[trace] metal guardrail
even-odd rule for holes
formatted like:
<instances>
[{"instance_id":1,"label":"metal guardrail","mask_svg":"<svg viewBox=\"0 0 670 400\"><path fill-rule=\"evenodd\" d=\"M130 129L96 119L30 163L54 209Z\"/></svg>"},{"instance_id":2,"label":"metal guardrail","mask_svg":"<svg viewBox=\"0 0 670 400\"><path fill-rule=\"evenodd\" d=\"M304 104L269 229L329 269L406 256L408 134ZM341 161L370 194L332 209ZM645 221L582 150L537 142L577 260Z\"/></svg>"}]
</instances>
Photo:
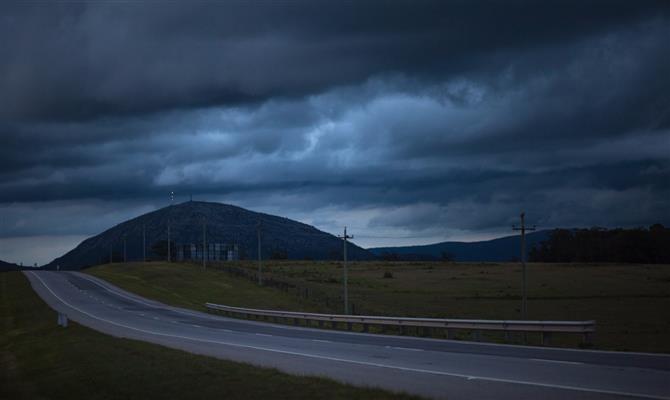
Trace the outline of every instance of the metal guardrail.
<instances>
[{"instance_id":1,"label":"metal guardrail","mask_svg":"<svg viewBox=\"0 0 670 400\"><path fill-rule=\"evenodd\" d=\"M459 319L414 318L375 316L325 314L254 309L207 303L205 305L207 309L221 311L232 316L236 314L246 318L253 317L268 317L292 319L294 324L298 325L301 319L308 323L316 320L321 328L326 321L334 328L336 323L346 323L348 331L352 329L352 324L363 324L363 332L368 332L370 324L384 327L391 326L399 327L402 334L406 333L406 328L410 327L419 328L437 328L446 330L448 338L454 338L454 330L469 330L473 332L473 336L477 342L480 338L480 331L501 331L505 333L505 338L509 339L509 332L532 332L541 334L541 341L543 345L548 344L552 333L570 333L583 335L583 343L591 343L595 329L595 321L542 321L520 320L493 320Z\"/></svg>"}]
</instances>

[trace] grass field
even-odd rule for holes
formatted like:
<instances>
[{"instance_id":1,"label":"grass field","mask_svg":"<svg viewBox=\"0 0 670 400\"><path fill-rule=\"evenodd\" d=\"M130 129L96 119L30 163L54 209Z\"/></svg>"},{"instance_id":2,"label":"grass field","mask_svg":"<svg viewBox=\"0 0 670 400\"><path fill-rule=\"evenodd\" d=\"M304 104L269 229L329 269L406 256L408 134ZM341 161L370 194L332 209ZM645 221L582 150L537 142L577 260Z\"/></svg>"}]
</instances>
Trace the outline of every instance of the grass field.
<instances>
[{"instance_id":1,"label":"grass field","mask_svg":"<svg viewBox=\"0 0 670 400\"><path fill-rule=\"evenodd\" d=\"M66 329L56 326L56 314L34 293L25 277L19 272L0 273L0 399L204 399L208 398L227 399L243 399L334 398L338 399L365 398L412 398L379 390L361 388L340 384L327 379L292 376L278 371L196 355L142 342L111 337L73 323Z\"/></svg>"},{"instance_id":2,"label":"grass field","mask_svg":"<svg viewBox=\"0 0 670 400\"><path fill-rule=\"evenodd\" d=\"M665 315L670 306L670 265L608 265L528 264L529 294L529 318L556 320L597 320L595 347L602 349L661 352L670 352L670 320ZM462 318L520 319L521 270L518 264L484 263L480 264L454 263L361 262L349 264L349 289L351 302L356 304L356 314L365 314ZM264 264L264 277L287 282L310 290L310 298L299 297L295 291L286 292L272 288L260 288L250 280L234 277L211 266L205 272L197 265L156 263L140 264L118 264L95 267L86 271L134 292L172 304L198 309L207 301L229 305L275 309L332 312L341 312L342 269L340 262L288 261L269 261ZM554 338L554 345L577 346L580 338L562 335ZM254 262L238 262L229 264L254 271L256 267ZM495 335L491 340L501 340Z\"/></svg>"}]
</instances>

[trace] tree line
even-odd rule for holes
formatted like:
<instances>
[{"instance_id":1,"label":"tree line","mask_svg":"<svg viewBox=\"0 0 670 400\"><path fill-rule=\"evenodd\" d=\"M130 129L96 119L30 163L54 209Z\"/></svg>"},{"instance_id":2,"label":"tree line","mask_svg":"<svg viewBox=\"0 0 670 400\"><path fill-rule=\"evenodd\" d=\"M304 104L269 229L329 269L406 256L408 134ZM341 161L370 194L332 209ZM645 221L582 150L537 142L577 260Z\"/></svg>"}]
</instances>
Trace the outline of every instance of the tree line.
<instances>
[{"instance_id":1,"label":"tree line","mask_svg":"<svg viewBox=\"0 0 670 400\"><path fill-rule=\"evenodd\" d=\"M655 224L647 228L625 229L608 229L596 227L588 229L556 229L551 232L548 239L533 247L529 253L529 260L536 262L611 262L634 263L670 263L670 229L660 224Z\"/></svg>"}]
</instances>

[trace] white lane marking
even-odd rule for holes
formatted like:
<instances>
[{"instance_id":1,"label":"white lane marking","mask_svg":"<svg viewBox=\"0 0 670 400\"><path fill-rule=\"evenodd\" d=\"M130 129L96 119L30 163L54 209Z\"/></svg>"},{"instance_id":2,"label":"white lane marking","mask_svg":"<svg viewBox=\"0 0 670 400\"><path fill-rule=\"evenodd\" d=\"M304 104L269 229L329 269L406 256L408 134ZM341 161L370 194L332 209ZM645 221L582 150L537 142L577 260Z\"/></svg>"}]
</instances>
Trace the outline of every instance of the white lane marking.
<instances>
[{"instance_id":1,"label":"white lane marking","mask_svg":"<svg viewBox=\"0 0 670 400\"><path fill-rule=\"evenodd\" d=\"M331 341L327 340L316 339L312 339L312 341L316 342L327 343L332 343Z\"/></svg>"},{"instance_id":2,"label":"white lane marking","mask_svg":"<svg viewBox=\"0 0 670 400\"><path fill-rule=\"evenodd\" d=\"M402 350L411 351L421 352L425 350L422 349L414 348L401 347L391 346L385 346L385 348L390 349Z\"/></svg>"},{"instance_id":3,"label":"white lane marking","mask_svg":"<svg viewBox=\"0 0 670 400\"><path fill-rule=\"evenodd\" d=\"M155 320L161 320L157 317L153 316L152 318Z\"/></svg>"},{"instance_id":4,"label":"white lane marking","mask_svg":"<svg viewBox=\"0 0 670 400\"><path fill-rule=\"evenodd\" d=\"M197 328L201 328L203 327L198 325L192 324L190 325Z\"/></svg>"},{"instance_id":5,"label":"white lane marking","mask_svg":"<svg viewBox=\"0 0 670 400\"><path fill-rule=\"evenodd\" d=\"M83 274L84 273L80 273L75 275L89 281L110 292L118 295L129 300L131 300L138 303L156 308L160 308L155 304L151 304L136 298L131 297L110 288L94 279L88 277Z\"/></svg>"},{"instance_id":6,"label":"white lane marking","mask_svg":"<svg viewBox=\"0 0 670 400\"><path fill-rule=\"evenodd\" d=\"M139 313L140 316L145 316L145 314L143 313Z\"/></svg>"},{"instance_id":7,"label":"white lane marking","mask_svg":"<svg viewBox=\"0 0 670 400\"><path fill-rule=\"evenodd\" d=\"M269 334L255 333L255 335L260 336L268 337L272 337L274 335Z\"/></svg>"},{"instance_id":8,"label":"white lane marking","mask_svg":"<svg viewBox=\"0 0 670 400\"><path fill-rule=\"evenodd\" d=\"M151 335L167 337L228 346L233 347L250 349L304 357L309 358L326 360L405 371L463 378L469 380L475 379L495 382L516 384L586 392L645 398L659 400L670 400L670 397L652 395L646 394L580 387L574 386L542 383L500 378L484 377L480 377L448 372L391 365L364 361L354 360L296 352L228 342L177 335L174 335L137 328L95 316L70 304L61 298L33 271L24 271L36 277L49 292L60 301L67 306L91 318L124 328Z\"/></svg>"},{"instance_id":9,"label":"white lane marking","mask_svg":"<svg viewBox=\"0 0 670 400\"><path fill-rule=\"evenodd\" d=\"M110 287L108 283L99 278L90 276L80 272L75 272L74 275L91 282L103 289L109 292L124 298L156 309L173 311L174 312L199 318L202 318L217 321L221 321L222 317L215 317L201 313L183 310L162 304L154 304L143 301L142 299L129 296ZM280 326L275 327L282 329L296 329L293 327ZM257 322L245 321L253 324ZM202 326L192 325L196 327L202 328ZM350 334L347 332L339 332L345 334ZM227 332L234 332L227 330L223 330Z\"/></svg>"},{"instance_id":10,"label":"white lane marking","mask_svg":"<svg viewBox=\"0 0 670 400\"><path fill-rule=\"evenodd\" d=\"M89 277L82 273L77 273L76 276L89 281L97 285L103 289L109 292L124 298L132 301L138 303L154 308L164 310L162 309L166 309L178 313L186 315L209 319L216 320L220 320L220 318L213 318L210 316L173 308L173 307L162 305L149 303L137 298L129 296L123 293L113 289L106 284L101 282L96 279Z\"/></svg>"},{"instance_id":11,"label":"white lane marking","mask_svg":"<svg viewBox=\"0 0 670 400\"><path fill-rule=\"evenodd\" d=\"M575 365L582 365L585 364L581 362L567 361L557 360L545 359L541 359L531 358L530 360L534 361L552 363L566 364Z\"/></svg>"}]
</instances>

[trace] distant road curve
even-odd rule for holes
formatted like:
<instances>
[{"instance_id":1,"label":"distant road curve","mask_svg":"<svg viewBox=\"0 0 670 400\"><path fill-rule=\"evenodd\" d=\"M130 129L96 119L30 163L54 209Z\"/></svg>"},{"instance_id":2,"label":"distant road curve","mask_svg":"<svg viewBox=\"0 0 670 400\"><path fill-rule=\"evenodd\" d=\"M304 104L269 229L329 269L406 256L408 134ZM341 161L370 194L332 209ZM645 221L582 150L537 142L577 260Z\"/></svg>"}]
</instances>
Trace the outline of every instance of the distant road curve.
<instances>
[{"instance_id":1,"label":"distant road curve","mask_svg":"<svg viewBox=\"0 0 670 400\"><path fill-rule=\"evenodd\" d=\"M70 319L103 333L150 342L199 354L277 368L288 373L324 376L356 385L373 386L435 398L464 399L664 399L670 400L670 356L641 353L627 353L539 348L333 331L295 327L232 319L170 306L129 293L100 279L78 272L24 271L35 291L53 308L68 315Z\"/></svg>"}]
</instances>

